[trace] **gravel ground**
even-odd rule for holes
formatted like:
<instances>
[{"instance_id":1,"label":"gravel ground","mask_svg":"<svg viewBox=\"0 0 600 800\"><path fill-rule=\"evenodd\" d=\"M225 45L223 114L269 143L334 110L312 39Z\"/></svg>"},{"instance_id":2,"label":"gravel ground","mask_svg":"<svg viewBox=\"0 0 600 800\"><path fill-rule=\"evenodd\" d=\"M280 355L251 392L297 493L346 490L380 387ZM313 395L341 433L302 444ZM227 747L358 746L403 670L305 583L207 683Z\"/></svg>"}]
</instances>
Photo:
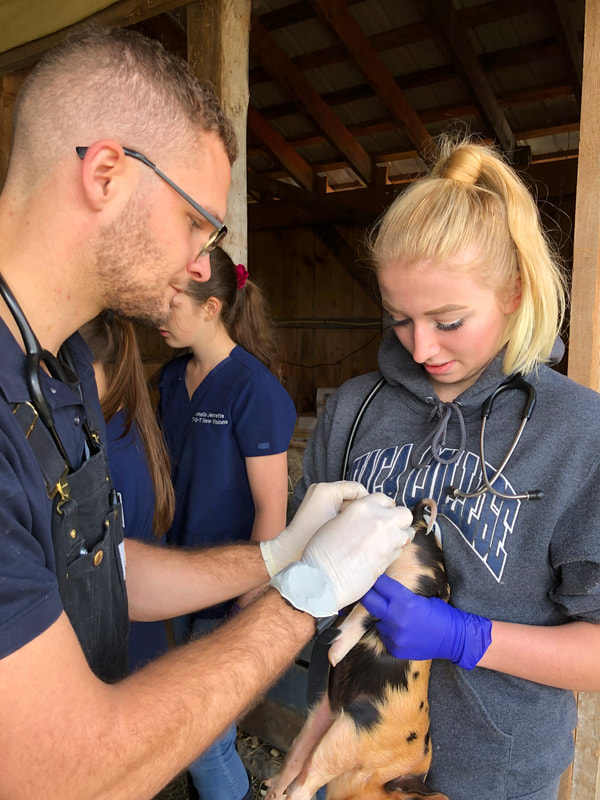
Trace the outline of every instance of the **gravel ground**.
<instances>
[{"instance_id":1,"label":"gravel ground","mask_svg":"<svg viewBox=\"0 0 600 800\"><path fill-rule=\"evenodd\" d=\"M237 746L242 760L252 777L252 786L255 800L263 800L267 790L261 782L279 769L283 762L285 756L282 752L259 739L255 736L249 736L240 731L238 735ZM183 774L174 780L158 794L154 800L195 800L196 792L189 790L187 774Z\"/></svg>"}]
</instances>

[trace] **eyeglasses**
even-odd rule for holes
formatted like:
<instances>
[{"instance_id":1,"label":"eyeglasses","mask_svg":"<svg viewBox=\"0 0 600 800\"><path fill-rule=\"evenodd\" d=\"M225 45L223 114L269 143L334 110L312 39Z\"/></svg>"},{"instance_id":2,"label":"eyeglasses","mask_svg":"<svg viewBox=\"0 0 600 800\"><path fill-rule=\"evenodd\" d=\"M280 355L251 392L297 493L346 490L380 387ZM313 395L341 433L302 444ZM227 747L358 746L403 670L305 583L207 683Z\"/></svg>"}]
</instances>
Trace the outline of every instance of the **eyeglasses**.
<instances>
[{"instance_id":1,"label":"eyeglasses","mask_svg":"<svg viewBox=\"0 0 600 800\"><path fill-rule=\"evenodd\" d=\"M124 155L137 159L149 167L162 179L182 197L190 204L192 208L213 226L214 230L197 255L196 260L208 254L216 248L226 235L228 231L225 225L195 201L183 190L176 184L149 159L139 152L123 146ZM79 146L75 148L78 156L82 161L89 147Z\"/></svg>"}]
</instances>

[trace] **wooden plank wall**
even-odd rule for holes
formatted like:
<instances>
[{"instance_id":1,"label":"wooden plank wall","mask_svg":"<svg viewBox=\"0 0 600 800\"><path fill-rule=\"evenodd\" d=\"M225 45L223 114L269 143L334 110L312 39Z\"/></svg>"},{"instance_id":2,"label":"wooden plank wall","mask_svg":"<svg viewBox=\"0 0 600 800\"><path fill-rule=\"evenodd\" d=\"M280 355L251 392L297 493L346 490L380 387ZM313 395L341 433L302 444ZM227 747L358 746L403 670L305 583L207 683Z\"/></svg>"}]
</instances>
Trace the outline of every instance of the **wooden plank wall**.
<instances>
[{"instance_id":1,"label":"wooden plank wall","mask_svg":"<svg viewBox=\"0 0 600 800\"><path fill-rule=\"evenodd\" d=\"M251 232L249 238L249 263L250 275L264 291L269 301L274 318L283 323L296 322L298 327L280 327L284 366L284 382L295 403L298 414L316 412L316 391L318 387L338 386L351 377L377 368L377 352L381 336L377 329L359 327L358 323L346 329L318 327L323 321L350 318L380 320L380 312L377 306L351 278L310 227L300 227ZM362 235L362 230L349 228L343 232L351 244ZM316 327L304 327L312 321L317 321Z\"/></svg>"}]
</instances>

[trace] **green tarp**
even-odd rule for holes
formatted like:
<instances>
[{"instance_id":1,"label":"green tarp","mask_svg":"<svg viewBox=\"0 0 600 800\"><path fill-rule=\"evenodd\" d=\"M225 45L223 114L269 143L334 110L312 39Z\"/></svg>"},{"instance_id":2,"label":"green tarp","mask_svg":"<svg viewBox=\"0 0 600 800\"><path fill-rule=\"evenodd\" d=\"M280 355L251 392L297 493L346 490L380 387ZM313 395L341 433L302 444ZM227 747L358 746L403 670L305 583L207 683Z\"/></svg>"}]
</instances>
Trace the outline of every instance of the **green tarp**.
<instances>
[{"instance_id":1,"label":"green tarp","mask_svg":"<svg viewBox=\"0 0 600 800\"><path fill-rule=\"evenodd\" d=\"M40 38L80 21L113 4L115 0L0 0L0 52L4 52L18 46Z\"/></svg>"}]
</instances>

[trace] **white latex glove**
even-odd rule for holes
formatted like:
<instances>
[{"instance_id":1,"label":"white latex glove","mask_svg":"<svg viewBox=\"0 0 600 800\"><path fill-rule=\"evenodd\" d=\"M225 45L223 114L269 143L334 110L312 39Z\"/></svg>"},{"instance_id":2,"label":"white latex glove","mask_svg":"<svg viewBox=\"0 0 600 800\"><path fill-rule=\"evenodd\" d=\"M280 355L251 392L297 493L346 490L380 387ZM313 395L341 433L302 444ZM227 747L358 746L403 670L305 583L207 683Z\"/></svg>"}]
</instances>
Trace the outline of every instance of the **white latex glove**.
<instances>
[{"instance_id":1,"label":"white latex glove","mask_svg":"<svg viewBox=\"0 0 600 800\"><path fill-rule=\"evenodd\" d=\"M271 583L294 607L319 618L334 615L342 608L360 599L414 537L411 511L404 507L396 507L393 499L381 493L366 496L351 503L317 532L307 545L300 561L291 564L272 578Z\"/></svg>"},{"instance_id":2,"label":"white latex glove","mask_svg":"<svg viewBox=\"0 0 600 800\"><path fill-rule=\"evenodd\" d=\"M337 516L345 501L351 501L369 494L364 486L358 482L338 481L339 482L311 484L291 523L274 539L259 542L265 564L271 578L291 562L299 561L306 545L316 531L327 522Z\"/></svg>"}]
</instances>

